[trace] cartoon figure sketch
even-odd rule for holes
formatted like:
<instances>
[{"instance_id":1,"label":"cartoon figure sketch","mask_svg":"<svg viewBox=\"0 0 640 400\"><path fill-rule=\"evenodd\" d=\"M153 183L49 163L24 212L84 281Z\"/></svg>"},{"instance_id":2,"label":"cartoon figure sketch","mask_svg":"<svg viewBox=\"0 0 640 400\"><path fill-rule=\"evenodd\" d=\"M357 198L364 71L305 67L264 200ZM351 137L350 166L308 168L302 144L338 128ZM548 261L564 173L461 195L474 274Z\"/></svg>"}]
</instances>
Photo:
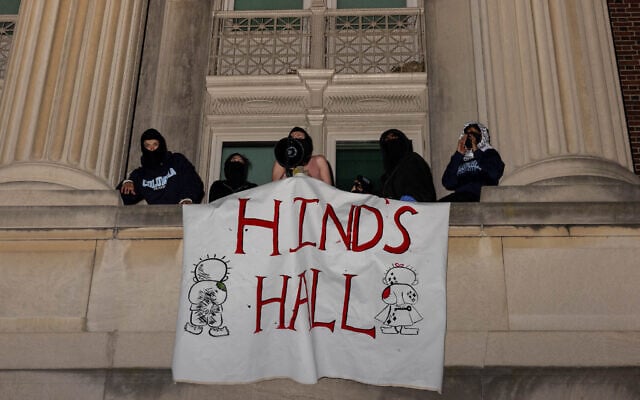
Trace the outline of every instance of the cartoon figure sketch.
<instances>
[{"instance_id":1,"label":"cartoon figure sketch","mask_svg":"<svg viewBox=\"0 0 640 400\"><path fill-rule=\"evenodd\" d=\"M219 258L215 256L202 259L195 265L194 272L194 283L189 290L188 299L191 304L190 309L191 313L189 322L187 322L184 328L187 332L197 335L201 334L205 326L209 326L209 335L217 337L230 335L227 327L223 325L222 313L223 309L222 304L227 300L227 289L224 281L228 280L228 261L223 258Z\"/></svg>"},{"instance_id":2,"label":"cartoon figure sketch","mask_svg":"<svg viewBox=\"0 0 640 400\"><path fill-rule=\"evenodd\" d=\"M419 334L419 329L411 326L423 318L414 306L418 299L418 294L412 285L417 284L416 273L408 267L398 263L394 263L392 267L388 270L383 279L383 283L388 286L382 291L382 301L387 304L383 310L376 315L375 319L382 322L381 331L384 334L392 334L415 335Z\"/></svg>"}]
</instances>

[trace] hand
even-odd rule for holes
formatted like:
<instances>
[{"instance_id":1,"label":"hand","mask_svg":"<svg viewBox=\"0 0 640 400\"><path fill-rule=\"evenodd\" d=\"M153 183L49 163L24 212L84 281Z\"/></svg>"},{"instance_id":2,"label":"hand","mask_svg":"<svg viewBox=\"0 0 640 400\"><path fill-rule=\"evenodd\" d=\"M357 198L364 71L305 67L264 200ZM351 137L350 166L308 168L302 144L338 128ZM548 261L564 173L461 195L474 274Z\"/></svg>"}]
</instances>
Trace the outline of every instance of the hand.
<instances>
[{"instance_id":1,"label":"hand","mask_svg":"<svg viewBox=\"0 0 640 400\"><path fill-rule=\"evenodd\" d=\"M465 155L468 150L466 146L465 145L466 140L469 139L471 143L471 150L475 152L478 148L477 147L477 143L476 138L474 135L470 134L465 134L460 138L458 142L458 146L457 150L459 153Z\"/></svg>"},{"instance_id":2,"label":"hand","mask_svg":"<svg viewBox=\"0 0 640 400\"><path fill-rule=\"evenodd\" d=\"M402 195L400 199L398 200L412 202L417 202L417 201L413 196L409 195Z\"/></svg>"},{"instance_id":3,"label":"hand","mask_svg":"<svg viewBox=\"0 0 640 400\"><path fill-rule=\"evenodd\" d=\"M471 134L472 135L468 135L472 144L472 146L471 150L475 152L476 151L478 150L476 136Z\"/></svg>"},{"instance_id":4,"label":"hand","mask_svg":"<svg viewBox=\"0 0 640 400\"><path fill-rule=\"evenodd\" d=\"M458 152L463 155L466 154L467 149L466 151L465 143L467 136L465 135L463 135L459 140L458 142L457 151Z\"/></svg>"},{"instance_id":5,"label":"hand","mask_svg":"<svg viewBox=\"0 0 640 400\"><path fill-rule=\"evenodd\" d=\"M136 194L133 182L129 181L123 183L120 189L120 191L122 194L129 195L136 195Z\"/></svg>"}]
</instances>

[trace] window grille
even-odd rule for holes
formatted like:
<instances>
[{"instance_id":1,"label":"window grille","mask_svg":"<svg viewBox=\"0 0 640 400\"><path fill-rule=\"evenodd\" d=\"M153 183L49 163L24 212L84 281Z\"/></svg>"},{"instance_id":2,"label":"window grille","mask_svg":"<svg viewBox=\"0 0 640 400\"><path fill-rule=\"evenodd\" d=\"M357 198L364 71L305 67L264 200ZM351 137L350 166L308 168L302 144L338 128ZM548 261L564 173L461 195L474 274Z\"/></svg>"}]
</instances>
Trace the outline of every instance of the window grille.
<instances>
[{"instance_id":1,"label":"window grille","mask_svg":"<svg viewBox=\"0 0 640 400\"><path fill-rule=\"evenodd\" d=\"M271 12L265 11L233 11L217 12L214 16L214 26L209 75L219 76L290 74L301 68L333 69L338 73L356 73L419 72L424 71L424 35L423 12L421 8L402 8L398 9L327 9L320 13L307 10L298 10ZM311 51L323 52L318 58ZM312 60L320 60L317 65L312 65Z\"/></svg>"},{"instance_id":2,"label":"window grille","mask_svg":"<svg viewBox=\"0 0 640 400\"><path fill-rule=\"evenodd\" d=\"M0 15L0 80L4 80L8 66L10 53L13 41L17 17L16 15Z\"/></svg>"}]
</instances>

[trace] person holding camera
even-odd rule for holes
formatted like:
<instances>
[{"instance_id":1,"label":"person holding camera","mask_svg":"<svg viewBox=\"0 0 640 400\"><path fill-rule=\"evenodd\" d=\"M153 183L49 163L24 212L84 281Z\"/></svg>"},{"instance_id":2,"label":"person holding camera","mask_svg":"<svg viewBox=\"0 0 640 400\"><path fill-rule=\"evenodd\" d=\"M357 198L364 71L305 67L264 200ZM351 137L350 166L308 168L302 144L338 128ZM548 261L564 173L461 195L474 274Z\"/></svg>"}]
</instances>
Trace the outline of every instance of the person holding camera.
<instances>
[{"instance_id":1,"label":"person holding camera","mask_svg":"<svg viewBox=\"0 0 640 400\"><path fill-rule=\"evenodd\" d=\"M382 157L384 172L381 178L381 188L380 195L387 198L405 201L420 202L432 202L437 200L430 167L423 157L413 151L412 143L403 132L397 129L389 129L382 133L379 141Z\"/></svg>"},{"instance_id":2,"label":"person holding camera","mask_svg":"<svg viewBox=\"0 0 640 400\"><path fill-rule=\"evenodd\" d=\"M251 164L248 158L242 154L238 153L233 153L226 158L224 165L224 170L225 180L216 180L211 186L209 192L209 202L211 202L234 193L257 187L256 184L248 181L248 174Z\"/></svg>"},{"instance_id":3,"label":"person holding camera","mask_svg":"<svg viewBox=\"0 0 640 400\"><path fill-rule=\"evenodd\" d=\"M369 178L363 175L357 175L350 190L351 193L369 194L373 194L373 184Z\"/></svg>"},{"instance_id":4,"label":"person holding camera","mask_svg":"<svg viewBox=\"0 0 640 400\"><path fill-rule=\"evenodd\" d=\"M301 172L308 176L318 179L330 185L334 185L330 166L325 157L321 155L312 155L313 151L313 145L312 140L308 133L302 127L294 127L290 132L287 138L284 139L297 141L295 145L283 147L285 153L279 156L278 151L280 150L276 146L276 158L277 160L272 169L272 181L276 181ZM293 161L295 158L290 152L297 153L297 149L301 149L301 159Z\"/></svg>"},{"instance_id":5,"label":"person holding camera","mask_svg":"<svg viewBox=\"0 0 640 400\"><path fill-rule=\"evenodd\" d=\"M505 165L499 154L490 144L489 128L478 122L470 122L464 125L463 131L459 137L456 151L452 156L448 165L442 177L442 183L445 188L454 192L442 198L439 202L479 202L482 186L497 185L503 174Z\"/></svg>"}]
</instances>

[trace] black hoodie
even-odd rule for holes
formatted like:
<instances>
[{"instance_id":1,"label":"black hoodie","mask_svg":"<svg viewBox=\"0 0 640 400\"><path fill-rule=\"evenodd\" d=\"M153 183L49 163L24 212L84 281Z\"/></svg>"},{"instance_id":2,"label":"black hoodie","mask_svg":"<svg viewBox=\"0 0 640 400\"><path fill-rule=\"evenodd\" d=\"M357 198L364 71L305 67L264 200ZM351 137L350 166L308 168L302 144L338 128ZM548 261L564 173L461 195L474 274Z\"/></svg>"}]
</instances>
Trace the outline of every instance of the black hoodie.
<instances>
[{"instance_id":1,"label":"black hoodie","mask_svg":"<svg viewBox=\"0 0 640 400\"><path fill-rule=\"evenodd\" d=\"M247 181L250 162L245 156L239 153L233 153L226 158L224 165L224 173L227 180L219 180L214 182L211 186L209 192L209 202L213 201L231 194L258 186L254 183ZM233 162L230 160L236 156L240 156L245 162Z\"/></svg>"},{"instance_id":2,"label":"black hoodie","mask_svg":"<svg viewBox=\"0 0 640 400\"><path fill-rule=\"evenodd\" d=\"M413 151L411 142L402 131L395 129L389 129L382 134L379 140L385 171L381 178L381 196L398 200L405 196L409 196L419 202L431 202L437 200L430 167L421 156ZM394 135L397 139L387 140L389 135Z\"/></svg>"},{"instance_id":3,"label":"black hoodie","mask_svg":"<svg viewBox=\"0 0 640 400\"><path fill-rule=\"evenodd\" d=\"M124 204L135 204L144 199L149 204L176 204L185 199L191 199L193 203L200 203L204 195L204 186L193 165L181 153L172 153L167 150L166 142L162 135L155 129L148 129L141 135L140 144L142 153L141 162L142 166L134 170L127 179L133 182L136 194L125 195L121 194ZM154 151L150 151L144 148L144 140L158 139L159 147ZM117 187L118 191L123 183L122 181Z\"/></svg>"}]
</instances>

